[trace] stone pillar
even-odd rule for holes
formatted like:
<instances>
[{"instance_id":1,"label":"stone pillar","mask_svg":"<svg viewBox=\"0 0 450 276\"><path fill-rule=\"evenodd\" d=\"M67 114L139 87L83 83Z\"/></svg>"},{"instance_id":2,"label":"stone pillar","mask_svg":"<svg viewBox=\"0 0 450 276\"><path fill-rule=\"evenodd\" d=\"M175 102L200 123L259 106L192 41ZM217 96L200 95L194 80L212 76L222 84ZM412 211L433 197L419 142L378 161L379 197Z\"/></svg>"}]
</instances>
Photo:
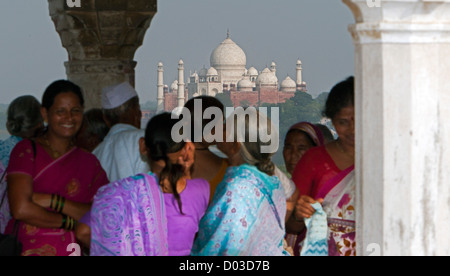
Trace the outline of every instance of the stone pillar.
<instances>
[{"instance_id":1,"label":"stone pillar","mask_svg":"<svg viewBox=\"0 0 450 276\"><path fill-rule=\"evenodd\" d=\"M448 81L450 69L450 0L342 0L355 15L356 23L349 28L354 40L355 50L356 103L357 175L358 188L357 225L358 255L367 255L380 253L384 255L450 255L450 172L449 168L450 160L450 85Z\"/></svg>"},{"instance_id":2,"label":"stone pillar","mask_svg":"<svg viewBox=\"0 0 450 276\"><path fill-rule=\"evenodd\" d=\"M158 71L157 69L158 74L157 83L157 113L163 112L164 110L164 76L163 78L164 71L162 62L159 62L158 67Z\"/></svg>"},{"instance_id":3,"label":"stone pillar","mask_svg":"<svg viewBox=\"0 0 450 276\"><path fill-rule=\"evenodd\" d=\"M184 64L183 60L180 60L178 66L178 90L177 103L178 101L177 107L183 107L185 103L185 91L184 72Z\"/></svg>"},{"instance_id":4,"label":"stone pillar","mask_svg":"<svg viewBox=\"0 0 450 276\"><path fill-rule=\"evenodd\" d=\"M136 63L133 59L136 51L142 44L146 30L149 28L151 21L157 10L157 0L119 0L115 1L101 0L81 0L79 7L75 5L68 6L66 0L48 0L50 16L61 39L63 47L68 50L68 60L65 64L68 79L76 83L82 87L85 93L87 109L101 106L101 91L103 87L112 85L128 80L134 87L135 79L135 71Z\"/></svg>"}]
</instances>

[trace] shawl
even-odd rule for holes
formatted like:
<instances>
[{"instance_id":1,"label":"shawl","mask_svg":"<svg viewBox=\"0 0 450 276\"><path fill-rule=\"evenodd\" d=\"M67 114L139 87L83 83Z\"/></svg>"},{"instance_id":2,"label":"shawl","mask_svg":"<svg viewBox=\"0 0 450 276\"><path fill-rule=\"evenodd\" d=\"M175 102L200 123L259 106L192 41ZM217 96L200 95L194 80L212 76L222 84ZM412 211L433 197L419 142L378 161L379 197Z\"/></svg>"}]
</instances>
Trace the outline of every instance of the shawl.
<instances>
[{"instance_id":1,"label":"shawl","mask_svg":"<svg viewBox=\"0 0 450 276\"><path fill-rule=\"evenodd\" d=\"M151 173L147 174L141 174L114 182L100 189L95 197L91 212L91 228L92 238L90 251L92 256L164 256L168 255L168 239L167 224L163 196L159 186L155 175Z\"/></svg>"},{"instance_id":2,"label":"shawl","mask_svg":"<svg viewBox=\"0 0 450 276\"><path fill-rule=\"evenodd\" d=\"M286 214L286 199L284 191L278 178L269 176L259 171L256 167L248 165L242 165L238 167L229 167L223 181L219 184L210 207L200 223L198 236L194 244L192 255L205 256L277 256L288 255L283 246L285 231L284 218Z\"/></svg>"}]
</instances>

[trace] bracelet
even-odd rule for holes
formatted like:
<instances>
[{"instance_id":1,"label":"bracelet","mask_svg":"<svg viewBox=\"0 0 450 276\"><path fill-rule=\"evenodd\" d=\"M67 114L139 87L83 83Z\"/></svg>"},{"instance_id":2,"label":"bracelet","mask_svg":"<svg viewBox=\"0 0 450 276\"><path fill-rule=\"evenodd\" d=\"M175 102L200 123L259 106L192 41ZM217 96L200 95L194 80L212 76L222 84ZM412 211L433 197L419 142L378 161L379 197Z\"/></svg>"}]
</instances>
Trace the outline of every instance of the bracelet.
<instances>
[{"instance_id":1,"label":"bracelet","mask_svg":"<svg viewBox=\"0 0 450 276\"><path fill-rule=\"evenodd\" d=\"M74 230L76 223L76 222L73 218L63 214L63 221L61 226L60 229L64 229L70 231Z\"/></svg>"},{"instance_id":2,"label":"bracelet","mask_svg":"<svg viewBox=\"0 0 450 276\"><path fill-rule=\"evenodd\" d=\"M56 194L52 194L52 196L50 206L51 209L59 213L60 213L63 211L66 198L65 200L65 198L61 196ZM56 201L55 199L56 196Z\"/></svg>"},{"instance_id":3,"label":"bracelet","mask_svg":"<svg viewBox=\"0 0 450 276\"><path fill-rule=\"evenodd\" d=\"M64 208L65 200L67 200L63 197L61 197L60 205L58 209L59 209L58 212L61 213L62 213L62 212Z\"/></svg>"},{"instance_id":4,"label":"bracelet","mask_svg":"<svg viewBox=\"0 0 450 276\"><path fill-rule=\"evenodd\" d=\"M62 224L60 228L60 229L64 229L65 227L68 216L66 215L62 215L63 221L62 219Z\"/></svg>"},{"instance_id":5,"label":"bracelet","mask_svg":"<svg viewBox=\"0 0 450 276\"><path fill-rule=\"evenodd\" d=\"M59 206L60 202L60 196L56 194L52 194L52 198L50 206L51 209L55 211L58 211L57 208Z\"/></svg>"}]
</instances>

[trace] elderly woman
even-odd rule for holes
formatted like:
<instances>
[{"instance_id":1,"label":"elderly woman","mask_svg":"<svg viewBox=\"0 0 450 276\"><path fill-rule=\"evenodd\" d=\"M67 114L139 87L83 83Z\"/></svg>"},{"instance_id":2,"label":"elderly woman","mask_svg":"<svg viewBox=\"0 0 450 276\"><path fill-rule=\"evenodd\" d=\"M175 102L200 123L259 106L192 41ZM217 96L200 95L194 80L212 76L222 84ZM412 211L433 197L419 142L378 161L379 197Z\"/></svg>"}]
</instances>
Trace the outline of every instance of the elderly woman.
<instances>
[{"instance_id":1,"label":"elderly woman","mask_svg":"<svg viewBox=\"0 0 450 276\"><path fill-rule=\"evenodd\" d=\"M31 96L21 96L12 101L8 108L7 115L7 120L6 127L11 136L7 139L3 141L0 141L0 159L5 167L7 167L9 162L10 154L15 145L23 139L32 138L38 136L44 128L43 119L40 112L41 105L35 97Z\"/></svg>"},{"instance_id":2,"label":"elderly woman","mask_svg":"<svg viewBox=\"0 0 450 276\"><path fill-rule=\"evenodd\" d=\"M270 120L262 120L262 114L257 115L256 109L250 108L247 112L253 118L257 117L259 122L255 122L246 118L245 124L233 124L238 126L233 133L245 135L239 138L235 136L228 137L224 143L220 143L220 149L227 155L231 165L228 169L223 181L218 186L212 202L206 214L201 221L199 233L194 245L192 255L211 256L223 255L234 256L241 255L246 256L271 255L275 256L288 255L283 246L283 242L285 233L286 197L279 179L274 176L275 167L271 160L272 153L262 153L261 148L269 144L261 141L260 133L268 130L271 126ZM258 133L256 141L249 141L249 132ZM227 119L227 124L234 120L234 114Z\"/></svg>"},{"instance_id":3,"label":"elderly woman","mask_svg":"<svg viewBox=\"0 0 450 276\"><path fill-rule=\"evenodd\" d=\"M7 115L7 121L6 125L8 132L12 135L7 139L0 142L0 161L6 170L8 166L11 152L14 147L23 139L32 138L40 135L44 128L43 119L40 112L41 105L35 97L26 95L19 97L12 101L8 108ZM6 194L6 177L2 174L4 178L0 182L0 197L1 201L0 210L0 232L3 233L8 222L11 219L8 201Z\"/></svg>"},{"instance_id":4,"label":"elderly woman","mask_svg":"<svg viewBox=\"0 0 450 276\"><path fill-rule=\"evenodd\" d=\"M338 139L323 146L314 148L306 152L296 167L293 175L293 179L301 195L296 207L295 218L301 223L305 219L309 222L317 210L323 213L322 206L327 216L329 231L327 251L329 255L354 255L356 251L355 238L354 179L353 175L355 151L354 90L354 78L350 77L346 80L335 85L330 92L326 104L325 115L331 119L338 135ZM304 248L302 253L309 250Z\"/></svg>"},{"instance_id":5,"label":"elderly woman","mask_svg":"<svg viewBox=\"0 0 450 276\"><path fill-rule=\"evenodd\" d=\"M288 172L292 175L297 164L303 155L311 148L324 145L324 139L322 131L315 125L308 122L301 122L292 126L287 133L284 142L283 155L286 166ZM294 256L299 256L302 242L305 237L304 224L296 221L294 216L290 215L286 223L287 234L286 239L288 244L293 250ZM294 208L298 198L298 193L293 204Z\"/></svg>"},{"instance_id":6,"label":"elderly woman","mask_svg":"<svg viewBox=\"0 0 450 276\"><path fill-rule=\"evenodd\" d=\"M8 196L13 219L8 223L7 232L11 232L17 224L19 228L18 237L23 246L22 255L66 256L72 253L67 251L67 247L72 243L76 243L75 235L73 229L77 221L90 209L92 200L99 187L109 182L104 172L95 156L75 146L74 139L82 124L84 101L80 87L68 81L63 80L52 83L44 92L41 111L42 115L48 126L44 134L34 140L23 140L12 150L10 162L7 170Z\"/></svg>"}]
</instances>

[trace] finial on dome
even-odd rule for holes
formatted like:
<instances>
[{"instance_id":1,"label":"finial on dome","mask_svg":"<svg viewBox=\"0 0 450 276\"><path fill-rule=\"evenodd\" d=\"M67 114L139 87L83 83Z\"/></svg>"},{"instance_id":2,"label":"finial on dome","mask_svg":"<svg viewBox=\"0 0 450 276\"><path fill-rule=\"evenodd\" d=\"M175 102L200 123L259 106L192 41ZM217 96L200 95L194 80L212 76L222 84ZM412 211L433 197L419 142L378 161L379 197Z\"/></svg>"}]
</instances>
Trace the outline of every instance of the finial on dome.
<instances>
[{"instance_id":1,"label":"finial on dome","mask_svg":"<svg viewBox=\"0 0 450 276\"><path fill-rule=\"evenodd\" d=\"M231 35L230 32L229 28L228 30L227 28L227 39L229 39Z\"/></svg>"}]
</instances>

